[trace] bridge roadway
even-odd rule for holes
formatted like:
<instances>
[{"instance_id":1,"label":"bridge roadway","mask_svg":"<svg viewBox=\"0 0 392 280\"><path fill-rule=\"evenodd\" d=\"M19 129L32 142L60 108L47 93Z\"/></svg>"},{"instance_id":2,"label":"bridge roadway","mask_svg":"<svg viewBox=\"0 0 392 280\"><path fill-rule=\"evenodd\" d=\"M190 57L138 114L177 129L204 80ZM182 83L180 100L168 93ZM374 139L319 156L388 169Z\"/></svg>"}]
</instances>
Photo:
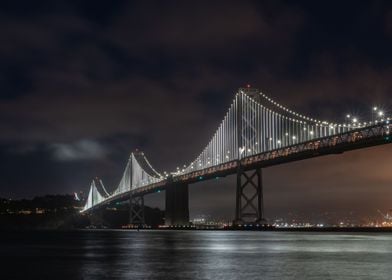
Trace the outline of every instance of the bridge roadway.
<instances>
[{"instance_id":1,"label":"bridge roadway","mask_svg":"<svg viewBox=\"0 0 392 280\"><path fill-rule=\"evenodd\" d=\"M392 136L390 133L392 126L389 121L384 121L372 126L364 127L349 131L338 135L315 139L302 143L246 157L219 165L214 166L186 174L169 177L165 180L135 189L113 196L102 202L84 211L86 213L90 213L98 208L105 207L114 202L129 200L130 196L136 197L165 190L174 184L190 184L200 182L219 177L223 177L237 173L239 168L245 171L277 165L331 154L340 154L347 151L369 147L390 143L392 143Z\"/></svg>"}]
</instances>

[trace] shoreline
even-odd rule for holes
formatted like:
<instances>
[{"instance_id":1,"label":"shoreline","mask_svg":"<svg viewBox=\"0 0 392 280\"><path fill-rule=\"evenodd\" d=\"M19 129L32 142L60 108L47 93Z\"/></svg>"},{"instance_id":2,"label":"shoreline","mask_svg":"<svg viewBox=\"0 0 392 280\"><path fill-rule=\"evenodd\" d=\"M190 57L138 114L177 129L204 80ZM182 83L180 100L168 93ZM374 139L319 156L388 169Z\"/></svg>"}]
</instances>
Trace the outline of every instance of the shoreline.
<instances>
[{"instance_id":1,"label":"shoreline","mask_svg":"<svg viewBox=\"0 0 392 280\"><path fill-rule=\"evenodd\" d=\"M188 226L189 227L183 226L185 227L150 227L130 228L103 228L99 227L95 228L64 228L60 229L46 228L11 228L7 229L3 228L0 232L12 232L35 231L51 231L55 232L74 231L139 231L243 231L278 232L308 232L321 233L325 232L348 233L360 232L367 233L392 233L392 227L324 227L322 228L318 227L300 228L302 227L292 228L260 227L235 228L231 227L223 228L214 228L202 227L200 228Z\"/></svg>"}]
</instances>

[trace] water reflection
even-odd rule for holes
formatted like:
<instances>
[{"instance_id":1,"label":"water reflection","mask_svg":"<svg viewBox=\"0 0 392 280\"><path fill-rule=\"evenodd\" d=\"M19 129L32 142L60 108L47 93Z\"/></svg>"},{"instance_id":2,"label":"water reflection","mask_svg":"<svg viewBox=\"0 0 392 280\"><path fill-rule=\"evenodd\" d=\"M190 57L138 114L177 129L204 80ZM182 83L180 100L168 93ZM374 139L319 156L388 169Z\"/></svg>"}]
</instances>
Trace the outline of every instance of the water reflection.
<instances>
[{"instance_id":1,"label":"water reflection","mask_svg":"<svg viewBox=\"0 0 392 280\"><path fill-rule=\"evenodd\" d=\"M2 233L0 241L2 274L11 276L3 279L226 279L381 279L391 279L392 269L392 234L337 234L257 232L168 231L80 231L78 232L36 232Z\"/></svg>"}]
</instances>

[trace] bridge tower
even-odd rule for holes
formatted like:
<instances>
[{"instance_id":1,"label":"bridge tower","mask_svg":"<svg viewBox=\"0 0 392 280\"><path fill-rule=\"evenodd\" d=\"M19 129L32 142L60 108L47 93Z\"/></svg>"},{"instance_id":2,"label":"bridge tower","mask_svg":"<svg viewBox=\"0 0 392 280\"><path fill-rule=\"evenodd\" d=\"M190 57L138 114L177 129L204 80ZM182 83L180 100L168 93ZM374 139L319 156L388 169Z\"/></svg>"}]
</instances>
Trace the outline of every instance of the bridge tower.
<instances>
[{"instance_id":1,"label":"bridge tower","mask_svg":"<svg viewBox=\"0 0 392 280\"><path fill-rule=\"evenodd\" d=\"M126 191L142 187L156 181L160 180L160 175L150 164L142 151L136 150L132 152L127 166L122 179L123 184L120 183L120 188ZM144 195L131 192L129 199L130 207L130 225L145 225L144 204Z\"/></svg>"},{"instance_id":2,"label":"bridge tower","mask_svg":"<svg viewBox=\"0 0 392 280\"><path fill-rule=\"evenodd\" d=\"M137 226L145 225L144 206L144 196L135 196L131 194L130 197L129 201L130 207L130 224L133 225L139 225Z\"/></svg>"},{"instance_id":3,"label":"bridge tower","mask_svg":"<svg viewBox=\"0 0 392 280\"><path fill-rule=\"evenodd\" d=\"M237 141L239 150L238 153L238 160L236 188L236 207L234 224L237 225L249 223L256 224L265 223L264 216L263 194L262 177L262 168L256 168L255 170L245 171L241 164L242 154L244 151L244 147L249 147L251 142L257 139L257 130L256 123L248 118L250 117L243 112L243 97L245 93L260 102L260 96L257 89L248 87L239 89L241 94L239 96L237 100ZM265 138L269 138L266 134Z\"/></svg>"},{"instance_id":4,"label":"bridge tower","mask_svg":"<svg viewBox=\"0 0 392 280\"><path fill-rule=\"evenodd\" d=\"M236 225L247 224L247 223L256 224L265 224L264 213L263 195L262 176L262 169L258 168L254 170L248 171L244 171L241 165L239 165L237 172L236 204L235 220L234 223Z\"/></svg>"}]
</instances>

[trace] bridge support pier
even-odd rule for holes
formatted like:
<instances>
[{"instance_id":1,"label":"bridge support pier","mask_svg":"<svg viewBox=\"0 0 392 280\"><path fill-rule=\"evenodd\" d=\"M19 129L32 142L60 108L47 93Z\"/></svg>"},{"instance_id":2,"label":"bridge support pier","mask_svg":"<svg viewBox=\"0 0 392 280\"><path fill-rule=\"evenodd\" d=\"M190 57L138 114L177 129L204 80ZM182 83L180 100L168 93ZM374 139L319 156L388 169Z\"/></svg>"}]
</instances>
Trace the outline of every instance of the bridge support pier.
<instances>
[{"instance_id":1,"label":"bridge support pier","mask_svg":"<svg viewBox=\"0 0 392 280\"><path fill-rule=\"evenodd\" d=\"M100 228L104 227L105 222L104 221L104 215L105 209L98 209L91 213L89 215L90 225L95 227Z\"/></svg>"},{"instance_id":2,"label":"bridge support pier","mask_svg":"<svg viewBox=\"0 0 392 280\"><path fill-rule=\"evenodd\" d=\"M130 224L133 225L144 225L145 223L144 210L144 197L142 196L133 196L131 195L129 200L130 206Z\"/></svg>"},{"instance_id":3,"label":"bridge support pier","mask_svg":"<svg viewBox=\"0 0 392 280\"><path fill-rule=\"evenodd\" d=\"M166 206L165 213L165 225L170 226L176 226L189 225L189 193L187 184L170 184L166 187L165 194L165 202Z\"/></svg>"},{"instance_id":4,"label":"bridge support pier","mask_svg":"<svg viewBox=\"0 0 392 280\"><path fill-rule=\"evenodd\" d=\"M262 169L258 168L254 170L245 172L241 166L238 167L237 174L236 204L236 210L234 223L235 225L248 224L265 224L266 222L264 218L263 190L262 181Z\"/></svg>"}]
</instances>

